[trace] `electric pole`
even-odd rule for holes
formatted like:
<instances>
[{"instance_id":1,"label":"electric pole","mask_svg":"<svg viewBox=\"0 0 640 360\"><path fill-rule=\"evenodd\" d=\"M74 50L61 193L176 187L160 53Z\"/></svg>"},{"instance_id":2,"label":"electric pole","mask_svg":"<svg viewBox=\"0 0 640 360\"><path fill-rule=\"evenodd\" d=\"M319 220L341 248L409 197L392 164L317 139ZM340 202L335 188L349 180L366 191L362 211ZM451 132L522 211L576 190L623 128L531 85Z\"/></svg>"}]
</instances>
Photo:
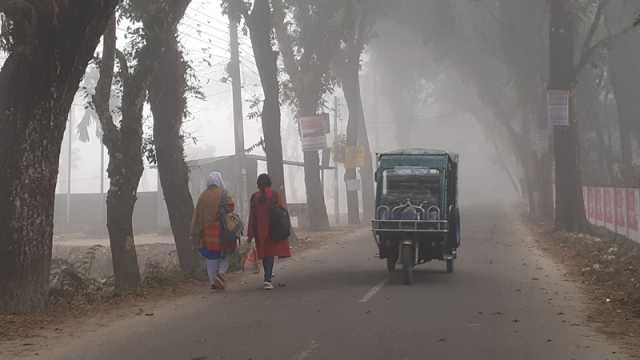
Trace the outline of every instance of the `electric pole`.
<instances>
[{"instance_id":1,"label":"electric pole","mask_svg":"<svg viewBox=\"0 0 640 360\"><path fill-rule=\"evenodd\" d=\"M70 223L71 199L71 180L72 154L73 132L74 120L73 118L74 110L73 106L72 106L68 116L68 139L67 170L67 184L66 207L66 217L67 225L71 224Z\"/></svg>"},{"instance_id":2,"label":"electric pole","mask_svg":"<svg viewBox=\"0 0 640 360\"><path fill-rule=\"evenodd\" d=\"M339 172L338 163L336 160L336 155L335 151L334 152L334 168L335 166L334 175L335 187L334 196L335 198L334 203L335 223L337 227L340 223L340 209L339 176ZM334 150L335 150L335 146L339 138L338 126L338 122L339 112L338 107L339 103L336 95L334 98Z\"/></svg>"},{"instance_id":3,"label":"electric pole","mask_svg":"<svg viewBox=\"0 0 640 360\"><path fill-rule=\"evenodd\" d=\"M240 204L239 209L241 214L245 213L247 186L245 156L245 151L243 120L242 92L238 30L241 14L240 8L241 4L239 0L231 0L229 6L228 13L229 21L230 43L230 54L231 56L228 71L232 83L234 126L235 154L237 161L237 170L235 178L241 180L239 199Z\"/></svg>"}]
</instances>

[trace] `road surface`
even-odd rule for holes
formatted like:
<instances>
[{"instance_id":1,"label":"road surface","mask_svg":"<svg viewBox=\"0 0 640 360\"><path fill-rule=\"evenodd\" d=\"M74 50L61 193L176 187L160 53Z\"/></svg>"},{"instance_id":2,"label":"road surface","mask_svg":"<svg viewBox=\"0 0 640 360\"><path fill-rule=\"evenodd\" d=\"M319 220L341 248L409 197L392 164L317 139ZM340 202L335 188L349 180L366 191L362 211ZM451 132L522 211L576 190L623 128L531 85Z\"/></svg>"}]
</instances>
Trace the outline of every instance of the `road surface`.
<instances>
[{"instance_id":1,"label":"road surface","mask_svg":"<svg viewBox=\"0 0 640 360\"><path fill-rule=\"evenodd\" d=\"M68 341L40 351L36 358L101 360L122 359L187 360L268 360L357 359L377 360L448 359L498 360L535 359L591 360L625 359L619 350L585 323L580 294L572 283L563 278L562 270L541 255L508 206L474 207L463 209L463 244L454 274L445 274L445 263L437 262L418 267L414 286L403 286L399 277L388 277L384 262L375 258L375 250L370 233L363 228L343 238L330 240L318 249L310 250L289 261L279 264L275 281L287 284L271 292L260 290L261 279L250 275L224 294L198 294L154 310L154 316L134 316L88 334L78 334Z\"/></svg>"}]
</instances>

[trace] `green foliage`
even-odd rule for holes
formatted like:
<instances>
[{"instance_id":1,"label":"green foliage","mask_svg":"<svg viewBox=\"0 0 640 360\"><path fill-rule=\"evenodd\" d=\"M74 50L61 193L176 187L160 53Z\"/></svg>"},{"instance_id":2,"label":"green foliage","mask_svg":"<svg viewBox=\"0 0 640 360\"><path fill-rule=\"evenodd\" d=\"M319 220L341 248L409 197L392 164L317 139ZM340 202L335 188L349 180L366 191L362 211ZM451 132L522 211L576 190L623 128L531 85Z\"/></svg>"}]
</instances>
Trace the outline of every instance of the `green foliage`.
<instances>
[{"instance_id":1,"label":"green foliage","mask_svg":"<svg viewBox=\"0 0 640 360\"><path fill-rule=\"evenodd\" d=\"M259 121L262 115L262 109L263 101L264 101L260 96L256 95L254 95L254 96L247 100L246 101L249 105L249 113L247 113L247 118L250 120L254 120Z\"/></svg>"}]
</instances>

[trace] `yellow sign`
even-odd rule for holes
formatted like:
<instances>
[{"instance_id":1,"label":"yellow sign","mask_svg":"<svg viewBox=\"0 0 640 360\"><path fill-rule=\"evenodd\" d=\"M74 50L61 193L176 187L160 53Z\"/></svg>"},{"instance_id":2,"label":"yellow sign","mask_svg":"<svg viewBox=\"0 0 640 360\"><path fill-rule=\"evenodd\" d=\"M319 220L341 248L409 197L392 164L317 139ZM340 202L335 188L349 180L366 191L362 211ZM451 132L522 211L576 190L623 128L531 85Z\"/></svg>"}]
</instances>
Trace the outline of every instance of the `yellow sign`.
<instances>
[{"instance_id":1,"label":"yellow sign","mask_svg":"<svg viewBox=\"0 0 640 360\"><path fill-rule=\"evenodd\" d=\"M346 148L344 165L346 169L351 169L361 167L363 167L365 163L365 150L363 146L347 146Z\"/></svg>"}]
</instances>

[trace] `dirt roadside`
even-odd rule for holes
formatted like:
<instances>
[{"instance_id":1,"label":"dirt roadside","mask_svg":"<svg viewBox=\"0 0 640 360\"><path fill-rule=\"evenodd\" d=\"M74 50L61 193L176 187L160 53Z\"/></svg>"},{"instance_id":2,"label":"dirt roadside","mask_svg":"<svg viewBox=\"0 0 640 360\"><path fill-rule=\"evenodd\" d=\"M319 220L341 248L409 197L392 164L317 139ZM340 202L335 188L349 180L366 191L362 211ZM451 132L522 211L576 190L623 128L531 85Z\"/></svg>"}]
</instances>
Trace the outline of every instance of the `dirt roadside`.
<instances>
[{"instance_id":1,"label":"dirt roadside","mask_svg":"<svg viewBox=\"0 0 640 360\"><path fill-rule=\"evenodd\" d=\"M586 299L587 320L594 325L595 329L626 350L630 354L640 354L640 342L636 339L640 332L640 245L630 240L618 237L607 238L606 236L597 237L580 234L557 233L540 224L530 224L529 228L539 249L546 254L557 264L562 266L566 271L565 276L579 286ZM640 358L636 355L632 358Z\"/></svg>"},{"instance_id":2,"label":"dirt roadside","mask_svg":"<svg viewBox=\"0 0 640 360\"><path fill-rule=\"evenodd\" d=\"M25 355L34 355L48 343L62 341L66 338L107 326L116 321L136 316L154 317L154 309L193 295L204 295L209 293L206 281L189 279L166 285L143 289L135 294L117 297L112 296L94 304L57 304L50 307L47 313L43 314L23 316L9 315L0 315L0 359L10 359ZM316 232L297 231L298 242L292 246L294 257L304 252L322 247L329 241L353 232L357 228L351 227L340 227L328 231ZM253 274L237 272L228 275L228 281L232 288L234 283L241 283L244 278ZM153 246L151 243L143 246ZM162 243L163 249L167 245Z\"/></svg>"}]
</instances>

